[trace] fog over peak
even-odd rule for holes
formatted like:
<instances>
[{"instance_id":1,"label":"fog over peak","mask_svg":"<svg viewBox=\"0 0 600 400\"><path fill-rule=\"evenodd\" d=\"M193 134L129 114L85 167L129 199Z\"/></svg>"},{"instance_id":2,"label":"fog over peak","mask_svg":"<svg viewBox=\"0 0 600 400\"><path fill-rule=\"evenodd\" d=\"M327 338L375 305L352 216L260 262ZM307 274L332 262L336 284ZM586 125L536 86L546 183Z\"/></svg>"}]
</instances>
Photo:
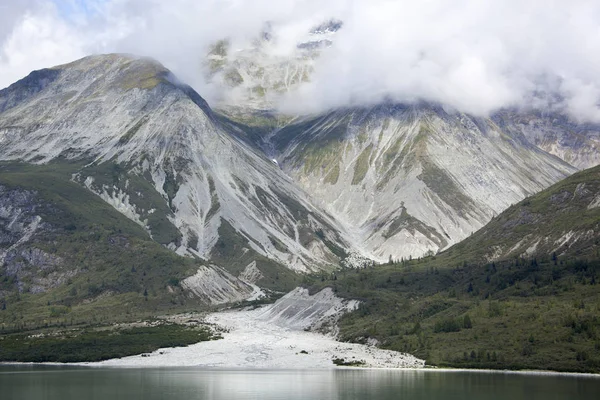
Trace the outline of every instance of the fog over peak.
<instances>
[{"instance_id":1,"label":"fog over peak","mask_svg":"<svg viewBox=\"0 0 600 400\"><path fill-rule=\"evenodd\" d=\"M579 121L600 121L600 2L585 0L520 0L488 1L466 0L449 1L331 0L325 2L313 0L202 0L23 0L0 3L0 86L5 87L33 70L70 61L91 53L124 52L154 57L190 84L211 103L223 98L229 88L206 81L205 60L208 49L219 39L229 38L234 50L255 39L268 27L275 44L269 48L279 57L290 56L315 28L330 20L344 22L314 63L310 81L289 91L280 101L282 110L301 113L316 112L335 107L375 104L384 101L404 102L423 101L437 102L471 114L484 115L504 107L530 107L565 111Z\"/></svg>"}]
</instances>

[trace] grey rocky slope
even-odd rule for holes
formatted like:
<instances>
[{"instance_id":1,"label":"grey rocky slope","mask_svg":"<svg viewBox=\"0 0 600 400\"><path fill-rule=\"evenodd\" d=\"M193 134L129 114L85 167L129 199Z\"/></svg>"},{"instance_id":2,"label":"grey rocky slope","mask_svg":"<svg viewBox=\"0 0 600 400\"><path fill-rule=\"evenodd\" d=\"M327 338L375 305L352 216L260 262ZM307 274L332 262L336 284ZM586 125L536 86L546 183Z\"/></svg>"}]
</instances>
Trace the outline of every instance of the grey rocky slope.
<instances>
[{"instance_id":1,"label":"grey rocky slope","mask_svg":"<svg viewBox=\"0 0 600 400\"><path fill-rule=\"evenodd\" d=\"M579 172L524 200L508 208L471 237L448 250L448 256L462 257L485 262L518 258L545 257L552 257L555 265L558 257L562 258L597 259L600 255L598 244L600 240L600 165Z\"/></svg>"},{"instance_id":2,"label":"grey rocky slope","mask_svg":"<svg viewBox=\"0 0 600 400\"><path fill-rule=\"evenodd\" d=\"M392 105L363 109L340 110L312 118L300 119L270 134L266 143L285 171L309 193L317 204L323 207L354 233L365 254L381 261L418 256L445 248L463 239L487 223L493 216L527 196L537 192L576 171L572 166L532 145L524 136L504 130L490 119L478 118L429 105L403 106Z\"/></svg>"},{"instance_id":3,"label":"grey rocky slope","mask_svg":"<svg viewBox=\"0 0 600 400\"><path fill-rule=\"evenodd\" d=\"M272 162L225 131L202 98L190 88L179 83L174 76L157 62L124 55L90 56L69 64L35 72L0 92L0 160L24 160L36 164L67 161L84 163L73 172L73 180L88 188L145 229L157 241L183 254L226 260L229 255L219 251L232 242L240 244L236 256L247 253L268 258L296 270L304 271L337 263L347 244L331 219L310 204L301 190ZM243 259L251 263L253 256Z\"/></svg>"}]
</instances>

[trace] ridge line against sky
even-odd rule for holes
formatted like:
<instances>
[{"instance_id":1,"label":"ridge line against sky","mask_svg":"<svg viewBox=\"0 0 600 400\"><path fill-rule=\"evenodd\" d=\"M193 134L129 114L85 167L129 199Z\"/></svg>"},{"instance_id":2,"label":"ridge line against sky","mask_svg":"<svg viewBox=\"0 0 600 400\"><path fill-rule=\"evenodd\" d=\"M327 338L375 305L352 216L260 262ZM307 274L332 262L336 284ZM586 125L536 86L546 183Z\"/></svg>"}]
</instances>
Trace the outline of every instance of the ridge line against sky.
<instances>
[{"instance_id":1,"label":"ridge line against sky","mask_svg":"<svg viewBox=\"0 0 600 400\"><path fill-rule=\"evenodd\" d=\"M228 88L205 81L205 56L210 45L224 37L249 42L258 36L266 23L270 21L277 44L277 56L292 56L299 41L304 40L309 28L334 17L345 22L331 44L315 62L310 82L287 94L281 101L288 111L301 113L322 111L330 108L374 104L384 101L407 102L422 100L442 103L461 111L483 116L501 108L519 106L565 111L579 121L600 122L600 2L587 0L522 0L488 1L466 0L447 1L333 0L326 2L314 0L172 0L0 0L0 87L6 87L33 70L69 62L90 54L114 52L124 52L156 58L194 88L211 103L221 99Z\"/></svg>"}]
</instances>

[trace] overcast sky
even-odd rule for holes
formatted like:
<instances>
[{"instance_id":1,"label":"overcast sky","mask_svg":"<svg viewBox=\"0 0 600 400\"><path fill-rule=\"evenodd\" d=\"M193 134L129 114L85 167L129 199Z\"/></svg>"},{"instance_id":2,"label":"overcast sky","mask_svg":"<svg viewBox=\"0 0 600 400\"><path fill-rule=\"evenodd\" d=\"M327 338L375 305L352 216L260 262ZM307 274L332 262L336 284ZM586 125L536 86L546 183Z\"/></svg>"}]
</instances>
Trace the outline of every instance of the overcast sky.
<instances>
[{"instance_id":1,"label":"overcast sky","mask_svg":"<svg viewBox=\"0 0 600 400\"><path fill-rule=\"evenodd\" d=\"M594 0L423 0L415 1L363 0L6 0L0 0L0 87L5 87L34 70L71 61L92 53L127 52L156 58L193 86L210 101L219 94L203 81L202 62L209 44L222 37L247 38L255 36L269 20L289 42L289 49L295 48L294 40L320 21L336 18L345 22L333 44L318 61L311 82L289 100L306 112L348 105L372 104L386 100L403 102L419 100L436 101L466 112L483 115L500 108L513 106L560 107L579 120L600 121L600 1Z\"/></svg>"}]
</instances>

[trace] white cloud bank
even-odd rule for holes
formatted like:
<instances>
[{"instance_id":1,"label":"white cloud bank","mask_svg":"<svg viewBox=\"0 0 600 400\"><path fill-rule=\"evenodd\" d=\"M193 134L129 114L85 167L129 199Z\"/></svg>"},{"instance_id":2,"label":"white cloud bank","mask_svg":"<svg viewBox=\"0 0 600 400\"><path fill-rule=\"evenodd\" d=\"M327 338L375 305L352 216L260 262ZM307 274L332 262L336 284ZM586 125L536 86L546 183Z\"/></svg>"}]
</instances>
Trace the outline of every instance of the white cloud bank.
<instances>
[{"instance_id":1,"label":"white cloud bank","mask_svg":"<svg viewBox=\"0 0 600 400\"><path fill-rule=\"evenodd\" d=\"M69 61L91 53L126 52L155 57L210 100L219 96L216 89L203 81L202 65L208 45L223 37L235 39L255 37L267 21L272 21L283 44L282 51L295 49L296 39L310 27L332 17L345 22L332 45L317 62L311 83L303 86L290 100L301 110L312 111L341 106L374 103L389 100L402 102L423 100L439 102L467 112L483 115L500 108L514 106L561 107L579 120L600 121L600 2L591 0L454 0L393 1L389 0L172 0L0 0L0 87L6 86L33 70Z\"/></svg>"}]
</instances>

